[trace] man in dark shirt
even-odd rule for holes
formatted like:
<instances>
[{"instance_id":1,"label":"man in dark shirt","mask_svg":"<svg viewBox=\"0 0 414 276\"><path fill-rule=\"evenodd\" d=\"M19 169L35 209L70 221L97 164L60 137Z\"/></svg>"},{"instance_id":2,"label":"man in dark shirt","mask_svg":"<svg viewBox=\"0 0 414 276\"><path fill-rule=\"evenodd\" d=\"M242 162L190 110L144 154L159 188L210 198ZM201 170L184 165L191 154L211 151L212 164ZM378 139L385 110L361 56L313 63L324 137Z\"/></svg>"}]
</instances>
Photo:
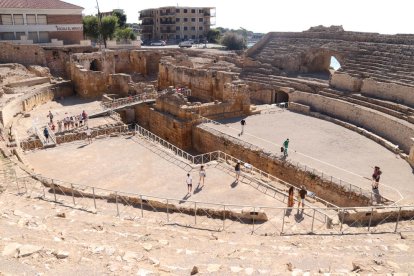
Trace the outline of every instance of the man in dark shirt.
<instances>
[{"instance_id":1,"label":"man in dark shirt","mask_svg":"<svg viewBox=\"0 0 414 276\"><path fill-rule=\"evenodd\" d=\"M241 123L241 134L240 132L239 136L243 135L245 124L246 126L246 122L243 118L240 123Z\"/></svg>"},{"instance_id":2,"label":"man in dark shirt","mask_svg":"<svg viewBox=\"0 0 414 276\"><path fill-rule=\"evenodd\" d=\"M301 202L302 204L302 209L304 208L305 202L305 198L307 194L307 192L304 186L302 184L300 191L299 189L298 198L298 207L299 209Z\"/></svg>"}]
</instances>

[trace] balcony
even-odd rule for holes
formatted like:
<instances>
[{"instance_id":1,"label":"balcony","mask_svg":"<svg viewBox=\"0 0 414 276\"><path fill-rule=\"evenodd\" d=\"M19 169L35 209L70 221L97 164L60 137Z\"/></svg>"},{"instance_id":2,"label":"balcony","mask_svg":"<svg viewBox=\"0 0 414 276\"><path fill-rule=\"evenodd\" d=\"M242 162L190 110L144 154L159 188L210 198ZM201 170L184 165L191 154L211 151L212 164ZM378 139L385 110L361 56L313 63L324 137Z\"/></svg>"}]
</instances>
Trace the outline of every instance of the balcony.
<instances>
[{"instance_id":1,"label":"balcony","mask_svg":"<svg viewBox=\"0 0 414 276\"><path fill-rule=\"evenodd\" d=\"M177 14L174 12L160 12L160 17L170 16L174 16Z\"/></svg>"},{"instance_id":2,"label":"balcony","mask_svg":"<svg viewBox=\"0 0 414 276\"><path fill-rule=\"evenodd\" d=\"M160 24L161 25L173 25L177 22L169 20L163 21L161 19Z\"/></svg>"},{"instance_id":3,"label":"balcony","mask_svg":"<svg viewBox=\"0 0 414 276\"><path fill-rule=\"evenodd\" d=\"M174 29L163 29L165 30L161 29L160 32L160 33L165 34L169 34L176 33L176 30Z\"/></svg>"},{"instance_id":4,"label":"balcony","mask_svg":"<svg viewBox=\"0 0 414 276\"><path fill-rule=\"evenodd\" d=\"M155 25L154 24L154 22L152 21L145 21L140 24L143 26Z\"/></svg>"},{"instance_id":5,"label":"balcony","mask_svg":"<svg viewBox=\"0 0 414 276\"><path fill-rule=\"evenodd\" d=\"M143 20L145 18L153 18L154 15L153 12L147 12L143 13L140 13L139 20Z\"/></svg>"}]
</instances>

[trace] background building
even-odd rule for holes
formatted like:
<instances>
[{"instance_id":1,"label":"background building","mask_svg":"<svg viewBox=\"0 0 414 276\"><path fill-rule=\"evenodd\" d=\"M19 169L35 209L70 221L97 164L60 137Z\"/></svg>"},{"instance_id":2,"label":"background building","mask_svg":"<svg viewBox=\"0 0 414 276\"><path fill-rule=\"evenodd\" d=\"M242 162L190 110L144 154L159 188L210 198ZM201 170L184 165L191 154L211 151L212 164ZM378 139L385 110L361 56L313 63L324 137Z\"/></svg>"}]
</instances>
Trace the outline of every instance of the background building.
<instances>
[{"instance_id":1,"label":"background building","mask_svg":"<svg viewBox=\"0 0 414 276\"><path fill-rule=\"evenodd\" d=\"M207 33L210 29L210 26L214 25L215 8L209 7L179 7L171 6L169 7L163 7L155 9L149 9L140 11L139 19L141 20L142 32L142 40L157 40L178 41L190 39L201 39L205 38Z\"/></svg>"},{"instance_id":2,"label":"background building","mask_svg":"<svg viewBox=\"0 0 414 276\"><path fill-rule=\"evenodd\" d=\"M53 39L62 40L64 44L79 44L83 38L82 7L57 0L0 0L0 40L31 40L35 43L48 43Z\"/></svg>"}]
</instances>

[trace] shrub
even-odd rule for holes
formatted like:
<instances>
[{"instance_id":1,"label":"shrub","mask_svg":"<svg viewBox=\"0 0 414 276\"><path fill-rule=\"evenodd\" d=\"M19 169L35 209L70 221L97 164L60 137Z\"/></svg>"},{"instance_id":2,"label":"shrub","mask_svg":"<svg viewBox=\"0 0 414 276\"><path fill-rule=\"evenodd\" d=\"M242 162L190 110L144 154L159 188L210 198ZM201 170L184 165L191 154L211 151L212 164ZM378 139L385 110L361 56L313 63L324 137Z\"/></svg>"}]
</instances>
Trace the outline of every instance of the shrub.
<instances>
[{"instance_id":1,"label":"shrub","mask_svg":"<svg viewBox=\"0 0 414 276\"><path fill-rule=\"evenodd\" d=\"M226 32L221 41L221 44L227 47L228 50L241 50L246 48L246 42L243 36L239 34L232 32Z\"/></svg>"}]
</instances>

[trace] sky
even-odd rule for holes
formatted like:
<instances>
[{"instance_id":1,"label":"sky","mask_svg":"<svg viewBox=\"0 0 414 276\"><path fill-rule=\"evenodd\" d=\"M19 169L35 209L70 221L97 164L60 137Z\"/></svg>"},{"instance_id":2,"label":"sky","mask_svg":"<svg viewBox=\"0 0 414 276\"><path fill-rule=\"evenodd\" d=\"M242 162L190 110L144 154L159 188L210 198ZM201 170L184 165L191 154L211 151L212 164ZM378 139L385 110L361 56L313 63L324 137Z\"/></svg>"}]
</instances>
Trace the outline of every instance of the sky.
<instances>
[{"instance_id":1,"label":"sky","mask_svg":"<svg viewBox=\"0 0 414 276\"><path fill-rule=\"evenodd\" d=\"M167 0L98 0L101 12L110 11L117 8L124 9L129 23L138 23L138 11L145 9L166 6L173 6L216 7L216 27L237 29L241 27L251 31L265 33L272 31L301 31L306 30L313 26L322 25L326 26L335 25L342 25L348 31L374 32L386 34L407 33L414 33L414 0L408 0L307 0L258 0L254 1L242 0L177 0L173 1ZM96 0L64 0L64 1L84 7L84 15L97 14Z\"/></svg>"}]
</instances>

